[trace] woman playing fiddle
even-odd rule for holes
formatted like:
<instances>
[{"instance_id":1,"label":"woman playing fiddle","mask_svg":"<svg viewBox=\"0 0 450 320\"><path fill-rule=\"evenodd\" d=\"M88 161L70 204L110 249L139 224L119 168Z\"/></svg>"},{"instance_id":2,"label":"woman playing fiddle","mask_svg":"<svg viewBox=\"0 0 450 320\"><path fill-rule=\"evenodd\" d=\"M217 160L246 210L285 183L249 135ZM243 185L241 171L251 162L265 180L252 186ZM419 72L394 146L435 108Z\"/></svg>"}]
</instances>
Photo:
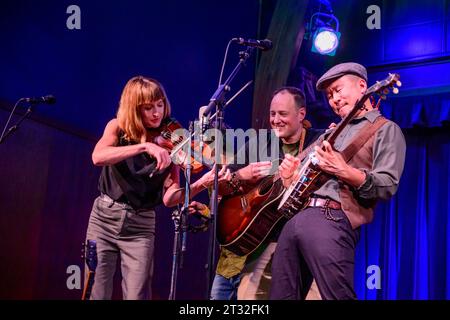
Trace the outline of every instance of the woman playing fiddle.
<instances>
[{"instance_id":1,"label":"woman playing fiddle","mask_svg":"<svg viewBox=\"0 0 450 320\"><path fill-rule=\"evenodd\" d=\"M154 143L154 132L159 130L164 122L170 115L170 104L162 85L154 79L139 76L130 79L123 89L116 118L112 119L106 126L103 135L97 143L92 155L93 164L103 167L99 181L100 196L95 199L88 224L87 239L96 240L98 261L91 295L91 299L112 299L113 279L118 257L121 262L123 299L150 299L153 264L155 229L155 207L162 203L169 207L184 201L184 189L180 188L179 175L179 167L172 165L168 151ZM191 197L212 185L215 171L211 170L191 185ZM220 180L227 180L231 177L225 166L219 173Z\"/></svg>"}]
</instances>

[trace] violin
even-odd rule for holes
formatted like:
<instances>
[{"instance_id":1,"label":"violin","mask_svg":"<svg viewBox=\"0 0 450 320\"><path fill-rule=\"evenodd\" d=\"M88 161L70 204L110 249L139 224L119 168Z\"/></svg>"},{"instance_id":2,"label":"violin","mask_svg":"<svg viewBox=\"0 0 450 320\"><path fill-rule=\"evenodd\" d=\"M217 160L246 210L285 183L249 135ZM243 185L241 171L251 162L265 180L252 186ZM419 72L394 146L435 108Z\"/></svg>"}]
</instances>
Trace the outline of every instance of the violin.
<instances>
[{"instance_id":1,"label":"violin","mask_svg":"<svg viewBox=\"0 0 450 320\"><path fill-rule=\"evenodd\" d=\"M159 128L155 129L149 129L147 132L147 141L154 143L168 151L173 162L178 165L184 170L185 170L190 161L191 164L191 169L192 173L197 173L202 171L205 167L212 168L214 161L214 153L210 147L206 144L205 144L200 148L198 141L192 140L191 145L192 155L190 160L187 159L188 155L186 151L186 147L180 148L176 148L188 138L189 131L185 130L182 126L176 119L169 117L163 120ZM202 161L199 161L193 154L201 154ZM185 136L179 135L180 131L187 135Z\"/></svg>"}]
</instances>

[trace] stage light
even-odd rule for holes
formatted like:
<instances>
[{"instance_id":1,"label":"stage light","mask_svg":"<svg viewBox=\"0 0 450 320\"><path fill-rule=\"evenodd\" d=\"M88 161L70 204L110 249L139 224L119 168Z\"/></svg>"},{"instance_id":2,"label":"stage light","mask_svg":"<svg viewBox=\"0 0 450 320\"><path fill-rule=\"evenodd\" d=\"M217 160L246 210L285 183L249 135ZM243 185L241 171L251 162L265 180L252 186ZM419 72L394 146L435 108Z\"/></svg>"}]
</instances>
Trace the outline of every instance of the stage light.
<instances>
[{"instance_id":1,"label":"stage light","mask_svg":"<svg viewBox=\"0 0 450 320\"><path fill-rule=\"evenodd\" d=\"M332 14L328 14L320 12L317 12L312 15L309 23L307 26L307 30L308 38L312 37L312 44L311 51L317 53L324 55L334 56L339 45L340 37L341 35L339 31L339 22L337 18Z\"/></svg>"},{"instance_id":2,"label":"stage light","mask_svg":"<svg viewBox=\"0 0 450 320\"><path fill-rule=\"evenodd\" d=\"M330 28L322 27L317 30L314 35L313 38L312 52L321 53L319 54L334 56L339 43L340 36L340 32L337 32Z\"/></svg>"}]
</instances>

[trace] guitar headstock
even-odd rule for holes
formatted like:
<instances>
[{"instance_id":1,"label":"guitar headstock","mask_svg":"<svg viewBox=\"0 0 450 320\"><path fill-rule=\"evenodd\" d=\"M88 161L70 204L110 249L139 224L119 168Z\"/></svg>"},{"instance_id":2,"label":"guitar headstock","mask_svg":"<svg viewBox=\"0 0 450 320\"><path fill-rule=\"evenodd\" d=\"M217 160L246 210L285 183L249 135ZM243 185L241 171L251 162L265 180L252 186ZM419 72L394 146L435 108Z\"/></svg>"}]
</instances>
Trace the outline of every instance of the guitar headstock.
<instances>
[{"instance_id":1,"label":"guitar headstock","mask_svg":"<svg viewBox=\"0 0 450 320\"><path fill-rule=\"evenodd\" d=\"M85 244L84 242L83 244L82 253L82 258L85 259L86 264L88 267L89 271L90 271L94 272L97 266L97 261L98 263L97 256L97 251L96 242L97 241L88 239Z\"/></svg>"},{"instance_id":2,"label":"guitar headstock","mask_svg":"<svg viewBox=\"0 0 450 320\"><path fill-rule=\"evenodd\" d=\"M393 94L398 94L399 92L398 86L399 87L401 87L400 76L399 74L393 73L389 73L388 78L387 76L384 80L378 81L373 85L369 88L367 90L364 96L368 96L376 94L378 95L384 100L386 99L387 93L388 95L392 89Z\"/></svg>"}]
</instances>

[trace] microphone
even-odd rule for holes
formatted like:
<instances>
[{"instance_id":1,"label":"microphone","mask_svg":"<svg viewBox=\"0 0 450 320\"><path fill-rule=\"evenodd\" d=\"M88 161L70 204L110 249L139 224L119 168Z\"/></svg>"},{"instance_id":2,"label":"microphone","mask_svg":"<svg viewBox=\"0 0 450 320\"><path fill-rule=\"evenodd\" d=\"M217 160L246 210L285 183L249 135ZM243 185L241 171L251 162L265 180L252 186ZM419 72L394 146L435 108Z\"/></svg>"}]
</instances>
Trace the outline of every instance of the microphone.
<instances>
[{"instance_id":1,"label":"microphone","mask_svg":"<svg viewBox=\"0 0 450 320\"><path fill-rule=\"evenodd\" d=\"M56 98L52 95L47 95L43 97L38 97L24 98L25 101L29 103L36 104L42 103L47 104L52 104L56 103Z\"/></svg>"},{"instance_id":2,"label":"microphone","mask_svg":"<svg viewBox=\"0 0 450 320\"><path fill-rule=\"evenodd\" d=\"M200 148L201 152L202 152L205 140L206 140L205 134L204 134L207 129L209 125L209 115L205 116L204 113L205 109L206 111L207 106L201 106L199 110L199 116L200 128L199 126L200 132Z\"/></svg>"},{"instance_id":3,"label":"microphone","mask_svg":"<svg viewBox=\"0 0 450 320\"><path fill-rule=\"evenodd\" d=\"M271 40L267 39L262 40L248 39L246 40L242 38L234 38L233 37L232 42L236 42L238 44L251 47L255 47L263 51L269 50L271 49L273 45Z\"/></svg>"}]
</instances>

